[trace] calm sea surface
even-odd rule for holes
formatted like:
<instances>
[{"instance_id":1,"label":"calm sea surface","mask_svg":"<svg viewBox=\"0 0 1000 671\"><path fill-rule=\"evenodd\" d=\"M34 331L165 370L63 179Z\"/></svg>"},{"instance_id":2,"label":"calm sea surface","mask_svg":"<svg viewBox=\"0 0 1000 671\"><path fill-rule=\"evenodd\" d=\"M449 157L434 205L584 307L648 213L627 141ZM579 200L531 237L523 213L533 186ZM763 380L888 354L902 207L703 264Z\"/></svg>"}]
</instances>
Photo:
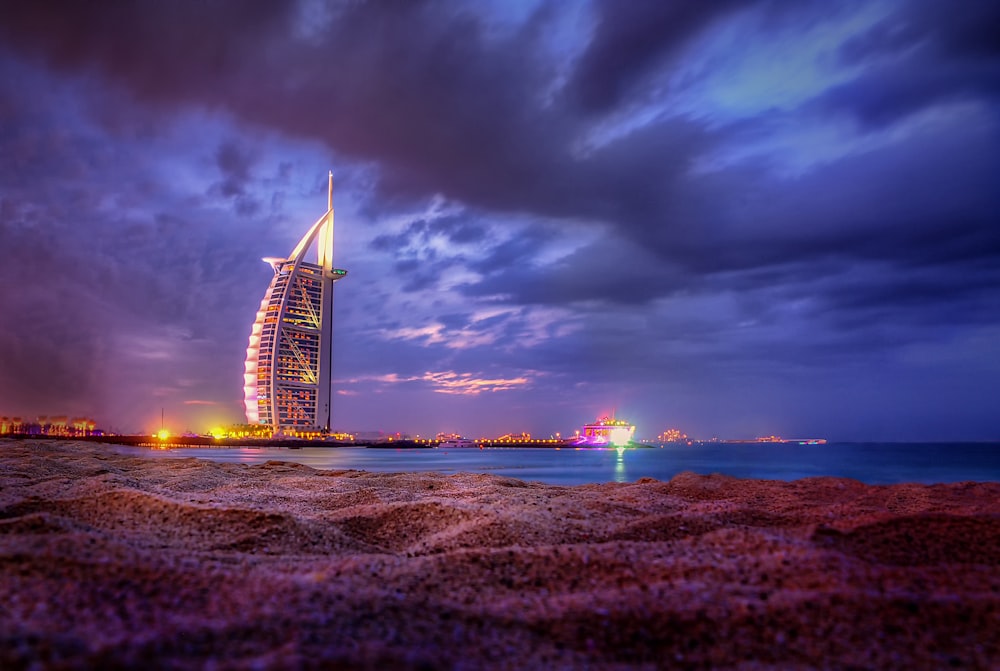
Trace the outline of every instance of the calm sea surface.
<instances>
[{"instance_id":1,"label":"calm sea surface","mask_svg":"<svg viewBox=\"0 0 1000 671\"><path fill-rule=\"evenodd\" d=\"M741 444L673 445L624 449L570 448L496 448L406 449L349 447L281 448L181 448L160 451L134 447L113 446L119 452L156 458L194 457L221 462L259 464L271 460L294 462L320 469L338 470L351 469L382 472L490 473L559 485L611 482L631 482L645 476L665 481L684 470L704 474L718 473L745 478L788 480L817 476L849 477L869 484L958 482L963 481L1000 481L1000 443L834 443L825 445Z\"/></svg>"}]
</instances>

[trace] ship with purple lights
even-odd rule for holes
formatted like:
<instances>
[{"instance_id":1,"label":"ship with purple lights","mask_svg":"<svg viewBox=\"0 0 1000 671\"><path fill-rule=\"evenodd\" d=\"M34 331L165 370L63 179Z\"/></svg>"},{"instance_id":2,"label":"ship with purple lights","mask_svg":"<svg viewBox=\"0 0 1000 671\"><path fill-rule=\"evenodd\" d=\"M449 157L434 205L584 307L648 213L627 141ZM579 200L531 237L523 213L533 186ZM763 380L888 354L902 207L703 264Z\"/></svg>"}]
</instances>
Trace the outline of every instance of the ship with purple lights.
<instances>
[{"instance_id":1,"label":"ship with purple lights","mask_svg":"<svg viewBox=\"0 0 1000 671\"><path fill-rule=\"evenodd\" d=\"M635 431L635 426L624 420L606 416L598 419L594 422L584 426L576 442L577 445L586 446L606 446L623 447L632 444Z\"/></svg>"}]
</instances>

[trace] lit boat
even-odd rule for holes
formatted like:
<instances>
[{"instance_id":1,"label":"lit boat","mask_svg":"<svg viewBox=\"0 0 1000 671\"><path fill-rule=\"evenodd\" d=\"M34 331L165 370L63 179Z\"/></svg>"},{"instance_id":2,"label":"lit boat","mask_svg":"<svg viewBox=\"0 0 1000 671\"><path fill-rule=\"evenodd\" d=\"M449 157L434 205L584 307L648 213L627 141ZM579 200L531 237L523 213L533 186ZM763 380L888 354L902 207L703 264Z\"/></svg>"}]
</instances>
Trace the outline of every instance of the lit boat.
<instances>
[{"instance_id":1,"label":"lit boat","mask_svg":"<svg viewBox=\"0 0 1000 671\"><path fill-rule=\"evenodd\" d=\"M625 446L632 442L635 431L635 425L630 425L627 421L609 417L603 417L590 424L584 426L577 442L578 445L602 446Z\"/></svg>"},{"instance_id":2,"label":"lit boat","mask_svg":"<svg viewBox=\"0 0 1000 671\"><path fill-rule=\"evenodd\" d=\"M479 447L478 444L471 440L462 438L464 439L451 439L443 441L437 445L440 448L464 448Z\"/></svg>"}]
</instances>

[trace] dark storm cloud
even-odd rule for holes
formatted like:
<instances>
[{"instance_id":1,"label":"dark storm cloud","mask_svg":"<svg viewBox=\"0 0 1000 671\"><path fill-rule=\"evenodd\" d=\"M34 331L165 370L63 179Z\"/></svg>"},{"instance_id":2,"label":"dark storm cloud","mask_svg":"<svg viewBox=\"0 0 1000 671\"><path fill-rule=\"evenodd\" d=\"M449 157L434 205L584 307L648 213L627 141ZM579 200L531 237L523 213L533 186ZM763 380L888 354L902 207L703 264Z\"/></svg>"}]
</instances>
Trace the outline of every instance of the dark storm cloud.
<instances>
[{"instance_id":1,"label":"dark storm cloud","mask_svg":"<svg viewBox=\"0 0 1000 671\"><path fill-rule=\"evenodd\" d=\"M541 226L531 228L507 239L490 246L471 263L471 267L482 274L489 276L496 273L513 272L520 272L534 263L541 247L553 238L553 231Z\"/></svg>"},{"instance_id":2,"label":"dark storm cloud","mask_svg":"<svg viewBox=\"0 0 1000 671\"><path fill-rule=\"evenodd\" d=\"M450 217L436 220L432 223L430 229L435 233L445 236L451 242L459 245L479 242L485 239L488 233L487 228L482 224L457 217Z\"/></svg>"},{"instance_id":3,"label":"dark storm cloud","mask_svg":"<svg viewBox=\"0 0 1000 671\"><path fill-rule=\"evenodd\" d=\"M607 240L584 247L555 263L541 266L535 261L535 251L531 241L515 240L495 250L488 260L476 265L487 275L482 281L463 286L462 290L470 296L504 296L506 302L517 304L561 305L590 302L612 303L626 305L642 305L684 286L668 269L659 264L656 258L631 244Z\"/></svg>"},{"instance_id":4,"label":"dark storm cloud","mask_svg":"<svg viewBox=\"0 0 1000 671\"><path fill-rule=\"evenodd\" d=\"M717 0L713 2L664 2L657 0L634 0L627 2L601 0L595 5L596 23L594 34L567 87L569 96L587 113L602 113L614 108L635 91L642 78L714 21L739 6L750 4L741 0Z\"/></svg>"},{"instance_id":5,"label":"dark storm cloud","mask_svg":"<svg viewBox=\"0 0 1000 671\"><path fill-rule=\"evenodd\" d=\"M223 195L227 197L241 196L245 194L245 185L249 177L250 170L253 160L245 149L235 142L226 142L218 147L216 154L216 162L223 176L220 188Z\"/></svg>"},{"instance_id":6,"label":"dark storm cloud","mask_svg":"<svg viewBox=\"0 0 1000 671\"><path fill-rule=\"evenodd\" d=\"M824 104L834 110L847 112L868 127L880 128L941 102L959 102L975 100L985 93L1000 97L1000 58L997 63L979 65L972 67L954 64L930 64L924 67L910 63L887 65L860 80L830 91L825 98Z\"/></svg>"},{"instance_id":7,"label":"dark storm cloud","mask_svg":"<svg viewBox=\"0 0 1000 671\"><path fill-rule=\"evenodd\" d=\"M404 230L397 233L386 233L375 236L369 244L373 250L388 252L401 252L408 249L414 249L426 246L439 237L457 245L461 245L479 242L485 239L489 233L487 227L480 223L472 220L467 216L448 216L430 220L418 219L409 223Z\"/></svg>"},{"instance_id":8,"label":"dark storm cloud","mask_svg":"<svg viewBox=\"0 0 1000 671\"><path fill-rule=\"evenodd\" d=\"M958 102L1000 98L1000 45L995 35L1000 34L1000 5L988 0L974 0L961 5L961 11L938 2L912 2L911 12L892 14L866 32L846 42L840 52L844 62L851 65L871 65L869 71L857 80L832 90L822 98L830 108L850 113L868 126L883 126L940 102Z\"/></svg>"},{"instance_id":9,"label":"dark storm cloud","mask_svg":"<svg viewBox=\"0 0 1000 671\"><path fill-rule=\"evenodd\" d=\"M161 101L192 100L215 100L220 92L215 86L256 59L250 58L260 40L277 25L283 25L290 21L292 5L259 1L240 2L212 1L194 5L182 3L147 3L139 1L122 0L96 5L57 0L37 3L4 2L0 8L0 23L7 44L42 58L61 70L76 70L95 67L114 80L123 83L140 98Z\"/></svg>"},{"instance_id":10,"label":"dark storm cloud","mask_svg":"<svg viewBox=\"0 0 1000 671\"><path fill-rule=\"evenodd\" d=\"M405 292L417 292L429 289L438 285L441 271L447 264L436 262L436 255L431 251L422 259L411 258L398 261L393 265L393 269L403 280L401 290Z\"/></svg>"},{"instance_id":11,"label":"dark storm cloud","mask_svg":"<svg viewBox=\"0 0 1000 671\"><path fill-rule=\"evenodd\" d=\"M694 187L684 175L693 157L724 138L678 120L653 124L581 156L571 150L583 126L571 103L585 84L605 93L586 95L595 100L622 102L623 91L667 53L734 8L735 4L611 3L599 6L594 36L577 65L570 83L554 100L543 100L538 92L552 74L539 53L538 30L523 30L502 38L486 37L482 20L449 3L352 3L338 6L330 23L310 38L294 38L295 15L290 6L217 2L204 5L149 6L143 3L81 8L77 3L30 3L5 11L4 29L11 43L67 69L98 68L140 98L161 104L194 102L223 107L246 119L325 139L343 151L380 162L382 194L440 192L483 207L569 217L601 217L665 247L673 233L698 235L700 224L676 208L677 191ZM956 48L975 23L949 15L934 18L939 43ZM860 114L879 103L846 93L838 99ZM887 43L854 50L869 54L897 44ZM907 105L905 92L892 97L892 104Z\"/></svg>"},{"instance_id":12,"label":"dark storm cloud","mask_svg":"<svg viewBox=\"0 0 1000 671\"><path fill-rule=\"evenodd\" d=\"M114 8L64 8L43 3L18 6L1 26L13 44L66 70L97 68L139 98L158 105L196 103L222 107L248 120L323 139L346 153L380 162L380 195L440 193L488 208L530 211L559 216L614 213L638 191L641 201L655 201L648 188L625 176L646 167L653 178L672 165L685 166L684 146L667 147L669 139L682 140L697 129L651 137L653 143L640 160L622 149L608 149L582 160L571 155L574 139L583 128L570 107L543 99L540 91L554 74L539 53L539 31L526 29L504 38L486 38L481 21L447 3L344 4L326 30L311 40L294 38L291 12L244 10L244 3L211 3L204 13L194 4L149 9L142 3ZM193 35L187 30L193 22L199 28ZM47 24L50 13L60 18Z\"/></svg>"},{"instance_id":13,"label":"dark storm cloud","mask_svg":"<svg viewBox=\"0 0 1000 671\"><path fill-rule=\"evenodd\" d=\"M437 286L444 270L464 263L466 256L460 245L479 242L488 234L484 226L461 217L445 217L428 221L422 218L411 222L401 232L376 235L369 243L369 249L388 254L394 259L393 271L405 280L401 289L406 292L423 291ZM455 249L439 252L434 245L439 242L455 245Z\"/></svg>"},{"instance_id":14,"label":"dark storm cloud","mask_svg":"<svg viewBox=\"0 0 1000 671\"><path fill-rule=\"evenodd\" d=\"M1000 229L997 225L1000 194L992 185L1000 169L994 129L988 128L957 143L946 131L926 132L903 149L887 148L841 159L790 182L769 177L765 171L736 168L709 176L671 181L675 194L667 203L650 205L647 218L638 210L616 228L632 242L601 240L548 267L538 268L517 261L531 260L532 243L519 237L494 250L492 258L475 266L482 272L492 269L483 283L464 288L472 295L509 294L514 302L560 304L599 300L611 303L644 303L681 291L712 286L714 275L740 273L736 287L750 289L761 284L795 284L834 259L839 265L881 263L883 275L868 280L893 282L891 275L904 267L930 268L958 293L966 277L971 295L981 290L980 281L968 275L969 263L1000 264ZM657 214L673 221L699 222L697 226L669 225L650 220ZM720 192L737 207L719 207Z\"/></svg>"},{"instance_id":15,"label":"dark storm cloud","mask_svg":"<svg viewBox=\"0 0 1000 671\"><path fill-rule=\"evenodd\" d=\"M854 64L881 57L903 54L914 49L925 48L912 55L919 57L934 55L951 60L977 61L994 59L1000 55L1000 46L995 38L1000 25L1000 8L989 0L967 0L957 12L954 7L931 0L912 0L905 4L906 13L894 12L868 30L848 40L840 51L846 61Z\"/></svg>"}]
</instances>

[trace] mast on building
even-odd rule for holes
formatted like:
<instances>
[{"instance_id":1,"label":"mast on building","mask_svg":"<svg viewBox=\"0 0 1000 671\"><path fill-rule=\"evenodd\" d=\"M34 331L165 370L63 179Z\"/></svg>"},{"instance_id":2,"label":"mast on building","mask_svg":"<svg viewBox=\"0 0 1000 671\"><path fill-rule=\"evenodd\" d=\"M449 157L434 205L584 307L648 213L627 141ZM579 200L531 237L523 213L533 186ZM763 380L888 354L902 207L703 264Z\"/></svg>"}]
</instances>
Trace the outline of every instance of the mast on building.
<instances>
[{"instance_id":1,"label":"mast on building","mask_svg":"<svg viewBox=\"0 0 1000 671\"><path fill-rule=\"evenodd\" d=\"M250 334L244 372L244 404L247 423L269 426L275 434L301 435L329 431L331 411L333 290L333 284L348 272L333 266L334 236L333 175L330 171L328 187L328 209L305 234L287 258L269 257L262 259L271 265L275 273L263 298ZM304 261L305 255L315 242L317 251L317 263Z\"/></svg>"}]
</instances>

